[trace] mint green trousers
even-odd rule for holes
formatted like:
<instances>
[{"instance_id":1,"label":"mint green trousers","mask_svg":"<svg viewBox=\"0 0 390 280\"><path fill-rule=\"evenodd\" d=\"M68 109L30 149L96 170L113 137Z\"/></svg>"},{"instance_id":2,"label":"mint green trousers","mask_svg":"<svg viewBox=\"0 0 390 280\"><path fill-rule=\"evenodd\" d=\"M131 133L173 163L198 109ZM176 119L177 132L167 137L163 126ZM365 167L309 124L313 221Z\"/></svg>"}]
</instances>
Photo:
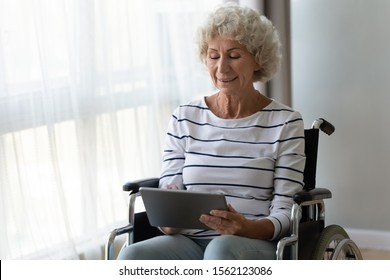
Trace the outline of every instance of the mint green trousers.
<instances>
[{"instance_id":1,"label":"mint green trousers","mask_svg":"<svg viewBox=\"0 0 390 280\"><path fill-rule=\"evenodd\" d=\"M121 250L117 259L128 260L218 260L271 260L276 258L276 250L277 242L253 239L230 235L224 235L216 237L212 239L191 239L180 234L176 235L165 235L156 237L140 242L131 245Z\"/></svg>"}]
</instances>

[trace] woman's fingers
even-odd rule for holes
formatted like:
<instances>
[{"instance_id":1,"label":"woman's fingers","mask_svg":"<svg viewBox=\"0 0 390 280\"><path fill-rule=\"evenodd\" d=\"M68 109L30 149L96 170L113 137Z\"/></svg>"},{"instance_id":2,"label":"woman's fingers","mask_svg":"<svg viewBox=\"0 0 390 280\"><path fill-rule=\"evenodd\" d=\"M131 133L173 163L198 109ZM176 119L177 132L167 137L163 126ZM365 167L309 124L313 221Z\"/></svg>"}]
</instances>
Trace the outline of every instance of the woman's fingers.
<instances>
[{"instance_id":1,"label":"woman's fingers","mask_svg":"<svg viewBox=\"0 0 390 280\"><path fill-rule=\"evenodd\" d=\"M209 227L217 231L222 234L238 234L243 227L246 220L244 216L239 213L229 204L228 207L228 211L222 210L212 210L209 214L205 214L200 217L200 221Z\"/></svg>"}]
</instances>

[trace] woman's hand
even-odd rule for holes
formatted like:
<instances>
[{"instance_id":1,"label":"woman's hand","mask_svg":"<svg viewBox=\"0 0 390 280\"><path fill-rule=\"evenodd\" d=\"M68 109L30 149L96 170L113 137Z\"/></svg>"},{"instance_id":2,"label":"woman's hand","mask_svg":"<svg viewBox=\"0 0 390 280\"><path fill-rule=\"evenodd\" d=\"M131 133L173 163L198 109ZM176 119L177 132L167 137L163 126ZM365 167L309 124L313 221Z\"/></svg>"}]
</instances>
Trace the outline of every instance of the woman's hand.
<instances>
[{"instance_id":1,"label":"woman's hand","mask_svg":"<svg viewBox=\"0 0 390 280\"><path fill-rule=\"evenodd\" d=\"M248 222L250 222L243 215L239 213L229 204L228 206L228 210L212 210L209 214L205 214L200 217L200 221L212 229L216 230L218 233L228 235L243 235Z\"/></svg>"},{"instance_id":2,"label":"woman's hand","mask_svg":"<svg viewBox=\"0 0 390 280\"><path fill-rule=\"evenodd\" d=\"M180 229L176 228L168 227L160 227L160 230L164 233L168 235L176 234L180 232Z\"/></svg>"},{"instance_id":3,"label":"woman's hand","mask_svg":"<svg viewBox=\"0 0 390 280\"><path fill-rule=\"evenodd\" d=\"M229 204L228 206L228 210L212 210L209 214L205 214L200 217L200 221L212 229L213 229L222 235L236 235L250 238L263 239L268 239L272 238L274 232L274 228L273 224L269 219L253 220L246 219L243 215L239 213Z\"/></svg>"}]
</instances>

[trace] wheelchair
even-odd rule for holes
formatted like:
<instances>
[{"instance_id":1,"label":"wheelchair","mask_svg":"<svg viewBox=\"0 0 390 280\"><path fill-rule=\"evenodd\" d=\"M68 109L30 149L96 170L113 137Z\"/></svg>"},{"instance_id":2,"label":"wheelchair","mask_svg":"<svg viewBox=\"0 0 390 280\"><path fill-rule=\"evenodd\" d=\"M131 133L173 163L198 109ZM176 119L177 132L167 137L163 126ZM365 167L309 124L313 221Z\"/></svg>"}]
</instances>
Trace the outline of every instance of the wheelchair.
<instances>
[{"instance_id":1,"label":"wheelchair","mask_svg":"<svg viewBox=\"0 0 390 280\"><path fill-rule=\"evenodd\" d=\"M297 260L361 260L362 256L360 250L353 240L351 240L345 230L340 225L331 225L325 226L325 207L324 200L332 197L331 191L325 188L316 188L316 176L319 135L320 130L330 136L335 130L334 126L322 118L320 118L314 121L310 129L305 129L305 145L306 163L304 171L304 189L293 196L294 201L291 213L291 218L290 235L279 240L276 252L276 260L282 260L286 259ZM105 249L105 258L109 260L114 258L114 243L117 236L127 234L127 240L123 246L128 246L133 243L148 239L163 234L158 228L150 226L146 212L135 213L135 200L140 195L138 190L142 187L148 187L157 188L159 184L159 178L149 178L126 183L123 186L123 191L129 192L129 218L128 225L115 229L110 234Z\"/></svg>"}]
</instances>

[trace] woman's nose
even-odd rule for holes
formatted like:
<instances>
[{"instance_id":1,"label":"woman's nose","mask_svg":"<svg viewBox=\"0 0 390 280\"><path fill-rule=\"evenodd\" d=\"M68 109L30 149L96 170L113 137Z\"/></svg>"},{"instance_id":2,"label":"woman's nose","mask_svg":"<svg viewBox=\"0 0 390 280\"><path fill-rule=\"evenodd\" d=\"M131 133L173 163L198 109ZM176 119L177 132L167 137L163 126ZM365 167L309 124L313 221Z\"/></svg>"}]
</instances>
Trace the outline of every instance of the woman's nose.
<instances>
[{"instance_id":1,"label":"woman's nose","mask_svg":"<svg viewBox=\"0 0 390 280\"><path fill-rule=\"evenodd\" d=\"M221 73L225 73L229 71L230 69L230 65L228 59L222 58L220 58L218 66L218 71Z\"/></svg>"}]
</instances>

